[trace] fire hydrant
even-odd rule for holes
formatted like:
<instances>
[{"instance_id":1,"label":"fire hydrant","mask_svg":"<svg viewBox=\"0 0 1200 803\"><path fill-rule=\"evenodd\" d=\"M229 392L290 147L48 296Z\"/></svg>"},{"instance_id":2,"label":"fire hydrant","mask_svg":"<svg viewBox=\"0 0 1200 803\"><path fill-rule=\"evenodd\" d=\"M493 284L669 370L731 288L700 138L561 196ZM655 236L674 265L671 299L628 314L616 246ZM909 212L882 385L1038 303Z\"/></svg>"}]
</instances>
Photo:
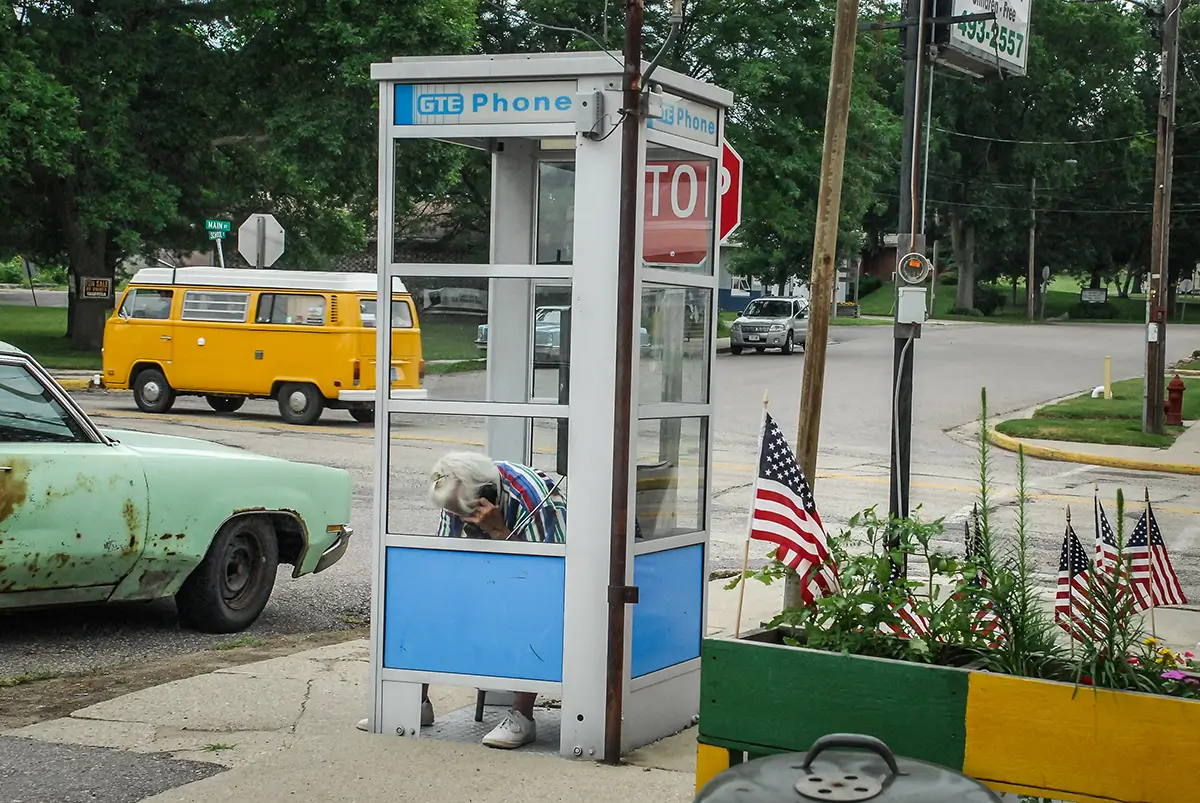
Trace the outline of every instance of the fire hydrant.
<instances>
[{"instance_id":1,"label":"fire hydrant","mask_svg":"<svg viewBox=\"0 0 1200 803\"><path fill-rule=\"evenodd\" d=\"M1165 421L1166 425L1182 426L1183 397L1186 387L1181 378L1176 374L1167 387L1167 400L1164 406L1165 412Z\"/></svg>"}]
</instances>

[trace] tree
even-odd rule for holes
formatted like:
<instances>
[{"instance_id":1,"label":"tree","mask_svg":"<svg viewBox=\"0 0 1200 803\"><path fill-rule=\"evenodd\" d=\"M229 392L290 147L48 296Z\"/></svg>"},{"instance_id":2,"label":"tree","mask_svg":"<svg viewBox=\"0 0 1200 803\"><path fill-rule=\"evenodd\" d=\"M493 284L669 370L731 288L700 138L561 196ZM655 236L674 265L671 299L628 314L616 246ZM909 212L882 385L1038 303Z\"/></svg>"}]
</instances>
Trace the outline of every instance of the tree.
<instances>
[{"instance_id":1,"label":"tree","mask_svg":"<svg viewBox=\"0 0 1200 803\"><path fill-rule=\"evenodd\" d=\"M201 222L207 217L273 211L289 230L289 259L295 264L363 242L374 210L377 97L367 66L395 55L466 50L474 41L475 0L429 0L419 3L319 3L279 6L256 0L215 0L196 4L179 0L110 0L103 4L80 1L24 4L7 30L6 65L36 103L0 131L0 140L18 141L19 167L0 168L0 253L23 253L40 261L66 263L72 276L114 277L116 264L128 254L160 250L193 250L207 245ZM399 168L398 214L451 179L455 167L442 148L415 148ZM99 349L108 302L71 298L70 332L76 348ZM36 121L52 114L54 137L36 134Z\"/></svg>"}]
</instances>

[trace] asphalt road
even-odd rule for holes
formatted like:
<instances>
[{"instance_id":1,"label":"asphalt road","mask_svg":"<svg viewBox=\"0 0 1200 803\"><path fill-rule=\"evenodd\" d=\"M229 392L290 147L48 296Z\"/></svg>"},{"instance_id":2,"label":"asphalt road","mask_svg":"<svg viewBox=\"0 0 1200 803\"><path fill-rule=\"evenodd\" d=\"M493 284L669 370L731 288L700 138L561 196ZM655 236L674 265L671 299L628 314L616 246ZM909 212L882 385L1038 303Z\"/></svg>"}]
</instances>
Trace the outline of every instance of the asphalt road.
<instances>
[{"instance_id":1,"label":"asphalt road","mask_svg":"<svg viewBox=\"0 0 1200 803\"><path fill-rule=\"evenodd\" d=\"M28 288L22 288L11 286L0 286L0 305L11 305L32 306L36 305L44 307L66 307L68 303L66 291L56 290L36 289L36 293L32 293Z\"/></svg>"},{"instance_id":2,"label":"asphalt road","mask_svg":"<svg viewBox=\"0 0 1200 803\"><path fill-rule=\"evenodd\" d=\"M1115 378L1138 375L1142 361L1141 327L1123 325L1014 326L963 324L929 328L914 350L916 381L913 423L912 505L926 518L946 517L945 548L960 550L962 526L978 491L978 450L965 428L979 418L980 389L986 387L994 416L1090 388L1102 381L1104 355L1113 356ZM201 400L182 399L170 415L150 417L139 415L128 394L82 393L78 398L102 426L189 435L290 459L345 467L353 475L355 540L344 559L322 575L294 580L282 570L270 605L249 634L290 633L341 627L364 618L368 609L371 562L372 428L354 423L344 411L329 411L315 427L295 428L281 422L274 404L254 401L234 415L215 415ZM828 357L816 497L827 527L840 528L851 515L872 505L887 508L892 347L889 327L837 327ZM763 389L769 390L772 411L790 438L794 438L804 355L752 354L719 357L714 370L714 497L711 517L713 570L739 565ZM33 669L76 670L205 648L225 639L180 630L170 602L0 616L0 677ZM1030 461L1027 478L1033 498L1029 510L1035 562L1049 584L1055 571L1067 504L1076 512L1076 528L1082 538L1091 538L1092 488L1097 482L1113 519L1116 489L1137 500L1147 484L1185 592L1200 601L1200 496L1195 478ZM483 419L395 416L390 522L395 531L428 532L436 516L424 506L424 478L433 461L448 448L484 442ZM992 449L992 462L1002 534L1011 532L1015 456ZM429 376L431 395L443 398L482 398L481 374ZM1170 360L1200 348L1200 326L1172 328ZM554 432L548 420L536 426L537 463L553 466ZM644 432L639 453L653 452L658 433ZM694 501L681 491L680 517L694 516ZM1127 513L1126 532L1131 532L1138 510ZM540 376L539 392L553 383ZM683 448L696 441L684 433Z\"/></svg>"}]
</instances>

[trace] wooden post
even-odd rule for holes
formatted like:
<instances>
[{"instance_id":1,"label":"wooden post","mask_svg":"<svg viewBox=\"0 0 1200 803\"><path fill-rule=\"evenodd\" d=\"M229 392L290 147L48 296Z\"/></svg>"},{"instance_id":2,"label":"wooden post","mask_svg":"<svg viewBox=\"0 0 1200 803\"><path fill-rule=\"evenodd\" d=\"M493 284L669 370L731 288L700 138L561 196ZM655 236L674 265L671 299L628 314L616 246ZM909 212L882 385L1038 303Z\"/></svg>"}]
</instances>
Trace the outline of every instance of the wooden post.
<instances>
[{"instance_id":1,"label":"wooden post","mask_svg":"<svg viewBox=\"0 0 1200 803\"><path fill-rule=\"evenodd\" d=\"M1167 303L1169 288L1169 243L1178 57L1178 41L1182 0L1166 0L1163 19L1161 72L1157 132L1156 165L1151 248L1147 303L1150 320L1147 327L1147 338L1143 432L1160 434L1164 432L1164 401Z\"/></svg>"},{"instance_id":2,"label":"wooden post","mask_svg":"<svg viewBox=\"0 0 1200 803\"><path fill-rule=\"evenodd\" d=\"M820 186L818 195L811 282L810 318L806 343L797 438L797 458L810 485L815 491L820 419L832 293L836 269L837 237L844 162L857 32L858 0L838 0L827 103ZM795 607L800 604L802 588L799 576L793 572L786 576L783 607Z\"/></svg>"}]
</instances>

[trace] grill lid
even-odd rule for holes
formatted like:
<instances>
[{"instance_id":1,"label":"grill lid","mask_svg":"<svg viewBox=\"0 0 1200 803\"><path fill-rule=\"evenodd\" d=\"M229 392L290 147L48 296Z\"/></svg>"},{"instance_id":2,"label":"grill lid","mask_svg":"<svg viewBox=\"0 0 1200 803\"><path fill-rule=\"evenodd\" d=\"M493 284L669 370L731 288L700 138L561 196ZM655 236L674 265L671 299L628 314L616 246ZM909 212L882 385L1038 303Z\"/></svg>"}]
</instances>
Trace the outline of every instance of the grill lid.
<instances>
[{"instance_id":1,"label":"grill lid","mask_svg":"<svg viewBox=\"0 0 1200 803\"><path fill-rule=\"evenodd\" d=\"M859 734L831 734L817 740L806 754L795 753L772 756L737 765L713 778L695 798L695 803L806 803L810 800L846 801L872 801L876 803L999 803L999 798L983 784L952 770L927 762L895 756L880 739Z\"/></svg>"}]
</instances>

